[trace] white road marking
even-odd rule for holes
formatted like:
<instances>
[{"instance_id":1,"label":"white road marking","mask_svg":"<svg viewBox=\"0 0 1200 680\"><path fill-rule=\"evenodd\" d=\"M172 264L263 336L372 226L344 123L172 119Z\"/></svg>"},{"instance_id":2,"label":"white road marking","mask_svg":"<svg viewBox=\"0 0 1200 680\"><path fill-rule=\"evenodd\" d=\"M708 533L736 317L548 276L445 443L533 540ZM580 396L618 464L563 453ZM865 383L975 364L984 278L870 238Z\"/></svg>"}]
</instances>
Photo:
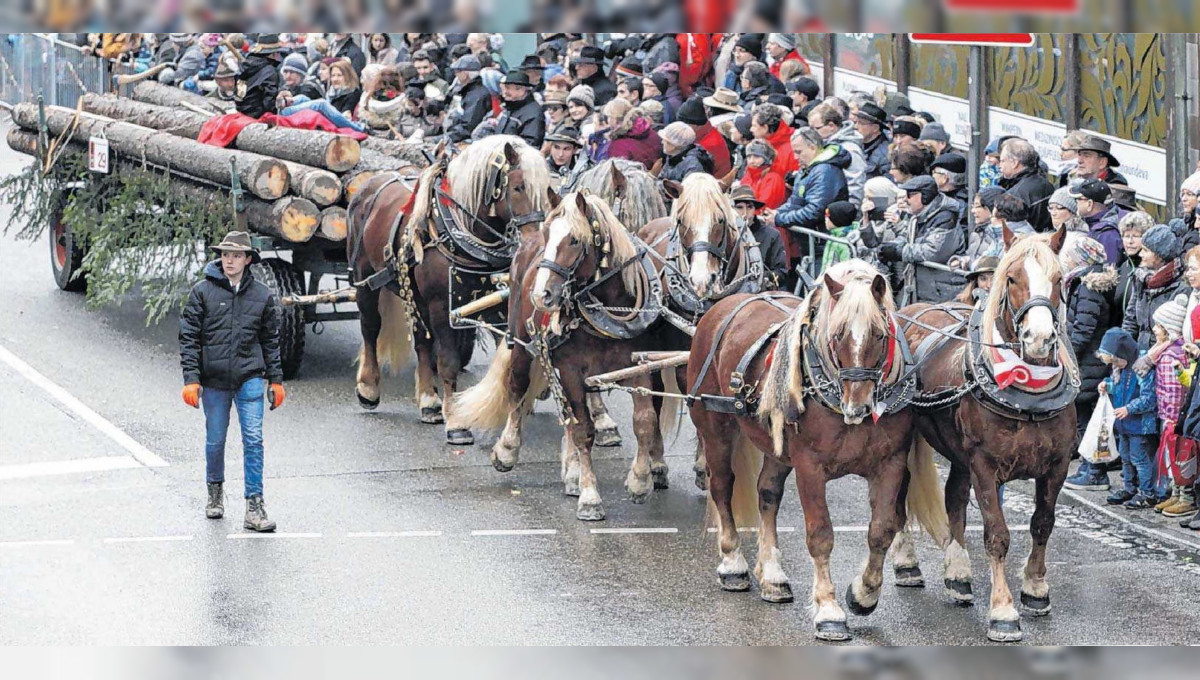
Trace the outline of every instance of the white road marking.
<instances>
[{"instance_id":1,"label":"white road marking","mask_svg":"<svg viewBox=\"0 0 1200 680\"><path fill-rule=\"evenodd\" d=\"M415 531L370 532L351 532L346 535L350 538L394 538L417 537L437 537L442 536L442 531L425 531L417 530Z\"/></svg>"},{"instance_id":2,"label":"white road marking","mask_svg":"<svg viewBox=\"0 0 1200 680\"><path fill-rule=\"evenodd\" d=\"M23 547L46 546L57 546L74 545L75 539L49 539L47 540L34 540L18 541L0 542L0 547Z\"/></svg>"},{"instance_id":3,"label":"white road marking","mask_svg":"<svg viewBox=\"0 0 1200 680\"><path fill-rule=\"evenodd\" d=\"M539 535L552 535L557 534L557 529L499 529L495 530L472 530L471 536L516 536Z\"/></svg>"},{"instance_id":4,"label":"white road marking","mask_svg":"<svg viewBox=\"0 0 1200 680\"><path fill-rule=\"evenodd\" d=\"M674 527L657 527L645 528L628 527L624 528L594 528L590 530L590 534L673 534L678 532L678 529Z\"/></svg>"},{"instance_id":5,"label":"white road marking","mask_svg":"<svg viewBox=\"0 0 1200 680\"><path fill-rule=\"evenodd\" d=\"M1194 542L1181 537L1172 535L1166 532L1141 525L1089 500L1070 490L1064 488L1061 492L1088 507L1122 523L1139 532L1148 535L1196 550L1200 550L1200 544Z\"/></svg>"},{"instance_id":6,"label":"white road marking","mask_svg":"<svg viewBox=\"0 0 1200 680\"><path fill-rule=\"evenodd\" d=\"M163 467L169 465L166 461L152 452L62 388L47 378L7 349L0 345L0 359L31 382L41 388L82 419L92 425L131 454L135 460L147 467Z\"/></svg>"},{"instance_id":7,"label":"white road marking","mask_svg":"<svg viewBox=\"0 0 1200 680\"><path fill-rule=\"evenodd\" d=\"M244 539L267 538L321 538L322 534L318 532L310 533L305 533L295 532L291 533L283 532L271 532L265 533L252 532L248 533L242 533L228 534L226 539Z\"/></svg>"},{"instance_id":8,"label":"white road marking","mask_svg":"<svg viewBox=\"0 0 1200 680\"><path fill-rule=\"evenodd\" d=\"M4 465L0 467L0 480L21 479L79 473L107 471L122 469L138 468L143 465L132 456L101 456L92 458Z\"/></svg>"},{"instance_id":9,"label":"white road marking","mask_svg":"<svg viewBox=\"0 0 1200 680\"><path fill-rule=\"evenodd\" d=\"M120 543L139 543L162 542L177 542L190 541L194 539L194 535L166 535L162 536L147 536L125 537L114 537L106 538L102 541L107 544Z\"/></svg>"}]
</instances>

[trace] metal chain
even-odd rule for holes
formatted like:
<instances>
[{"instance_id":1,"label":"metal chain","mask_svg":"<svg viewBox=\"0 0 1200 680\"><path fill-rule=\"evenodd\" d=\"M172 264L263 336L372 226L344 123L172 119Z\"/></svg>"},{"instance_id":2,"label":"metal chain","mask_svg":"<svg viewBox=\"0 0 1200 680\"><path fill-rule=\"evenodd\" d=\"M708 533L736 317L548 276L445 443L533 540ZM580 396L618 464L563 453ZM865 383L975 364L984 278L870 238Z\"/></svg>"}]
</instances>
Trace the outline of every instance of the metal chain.
<instances>
[{"instance_id":1,"label":"metal chain","mask_svg":"<svg viewBox=\"0 0 1200 680\"><path fill-rule=\"evenodd\" d=\"M570 407L553 365L545 331L539 332L530 323L526 326L530 333L530 344L534 349L546 379L552 396L558 407L558 417L559 423L563 428L578 424Z\"/></svg>"},{"instance_id":2,"label":"metal chain","mask_svg":"<svg viewBox=\"0 0 1200 680\"><path fill-rule=\"evenodd\" d=\"M975 381L968 381L945 397L928 401L922 401L918 395L914 395L910 403L915 407L923 409L935 409L949 405L958 401L966 394L975 388L979 384ZM920 396L928 393L919 393Z\"/></svg>"},{"instance_id":3,"label":"metal chain","mask_svg":"<svg viewBox=\"0 0 1200 680\"><path fill-rule=\"evenodd\" d=\"M396 258L397 264L397 280L399 291L399 297L407 315L412 322L410 325L411 331L415 335L418 324L422 329L427 340L431 338L430 332L419 315L413 298L411 282L409 272L408 256L413 247L412 241L406 238L402 242L402 246L400 256Z\"/></svg>"}]
</instances>

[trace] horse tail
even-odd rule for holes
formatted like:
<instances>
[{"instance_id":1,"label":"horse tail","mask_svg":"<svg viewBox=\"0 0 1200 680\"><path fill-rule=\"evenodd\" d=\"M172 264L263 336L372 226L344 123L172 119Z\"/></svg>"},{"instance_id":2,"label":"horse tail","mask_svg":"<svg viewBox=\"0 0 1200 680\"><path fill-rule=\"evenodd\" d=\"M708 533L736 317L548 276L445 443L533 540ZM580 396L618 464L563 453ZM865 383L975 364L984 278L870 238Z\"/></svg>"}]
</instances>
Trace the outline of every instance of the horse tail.
<instances>
[{"instance_id":1,"label":"horse tail","mask_svg":"<svg viewBox=\"0 0 1200 680\"><path fill-rule=\"evenodd\" d=\"M376 344L376 352L380 367L388 369L395 375L404 364L410 352L412 341L412 321L404 305L398 296L385 289L378 295L378 306L381 319L381 329Z\"/></svg>"},{"instance_id":2,"label":"horse tail","mask_svg":"<svg viewBox=\"0 0 1200 680\"><path fill-rule=\"evenodd\" d=\"M915 520L935 541L941 547L945 548L950 539L950 535L943 491L934 461L934 449L920 434L916 434L908 458L908 468L910 475L906 504L910 521Z\"/></svg>"},{"instance_id":3,"label":"horse tail","mask_svg":"<svg viewBox=\"0 0 1200 680\"><path fill-rule=\"evenodd\" d=\"M516 404L516 395L510 394L508 377L513 363L512 350L504 343L498 343L497 349L485 375L476 385L453 395L454 426L460 428L486 430L495 430L504 427L510 412ZM539 371L531 371L535 376Z\"/></svg>"},{"instance_id":4,"label":"horse tail","mask_svg":"<svg viewBox=\"0 0 1200 680\"><path fill-rule=\"evenodd\" d=\"M660 432L664 442L670 437L676 438L681 428L682 422L679 416L679 409L675 399L664 397L659 416ZM661 372L665 392L673 394L682 394L675 368L668 368Z\"/></svg>"},{"instance_id":5,"label":"horse tail","mask_svg":"<svg viewBox=\"0 0 1200 680\"><path fill-rule=\"evenodd\" d=\"M730 463L734 479L731 502L731 508L736 527L758 527L760 518L757 485L763 462L762 453L747 437L738 434L733 442ZM716 515L710 492L709 503L709 516L714 519Z\"/></svg>"}]
</instances>

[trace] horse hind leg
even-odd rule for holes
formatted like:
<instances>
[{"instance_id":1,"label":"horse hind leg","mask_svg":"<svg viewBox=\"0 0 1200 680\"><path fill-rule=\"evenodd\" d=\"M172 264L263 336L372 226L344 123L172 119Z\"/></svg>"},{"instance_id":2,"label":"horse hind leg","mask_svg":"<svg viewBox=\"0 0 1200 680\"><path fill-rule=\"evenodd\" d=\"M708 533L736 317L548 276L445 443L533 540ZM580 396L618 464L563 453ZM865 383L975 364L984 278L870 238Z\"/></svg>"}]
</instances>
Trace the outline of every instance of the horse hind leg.
<instances>
[{"instance_id":1,"label":"horse hind leg","mask_svg":"<svg viewBox=\"0 0 1200 680\"><path fill-rule=\"evenodd\" d=\"M421 422L425 424L443 424L443 404L437 390L437 376L435 355L432 344L426 339L422 338L415 341L417 364L415 368L415 386Z\"/></svg>"},{"instance_id":2,"label":"horse hind leg","mask_svg":"<svg viewBox=\"0 0 1200 680\"><path fill-rule=\"evenodd\" d=\"M946 484L945 506L949 520L950 539L946 547L943 561L945 594L952 600L960 604L969 605L973 603L972 570L965 538L966 509L969 502L970 486L970 475L967 466L952 463Z\"/></svg>"},{"instance_id":3,"label":"horse hind leg","mask_svg":"<svg viewBox=\"0 0 1200 680\"><path fill-rule=\"evenodd\" d=\"M892 544L891 553L896 586L901 587L921 588L925 587L925 580L916 553L913 532L904 526L895 536Z\"/></svg>"},{"instance_id":4,"label":"horse hind leg","mask_svg":"<svg viewBox=\"0 0 1200 680\"><path fill-rule=\"evenodd\" d=\"M877 606L882 586L884 560L897 532L904 525L906 517L905 506L908 486L904 455L896 455L877 469L873 477L868 480L871 514L867 535L869 554L861 572L847 588L846 599L849 610L857 616L867 616L874 612Z\"/></svg>"},{"instance_id":5,"label":"horse hind leg","mask_svg":"<svg viewBox=\"0 0 1200 680\"><path fill-rule=\"evenodd\" d=\"M620 447L623 441L617 424L610 415L600 393L589 392L586 399L588 408L596 425L596 439L595 446L602 447Z\"/></svg>"},{"instance_id":6,"label":"horse hind leg","mask_svg":"<svg viewBox=\"0 0 1200 680\"><path fill-rule=\"evenodd\" d=\"M357 303L360 314L360 328L362 343L356 360L357 366L355 395L360 406L367 410L374 410L380 404L380 391L379 386L381 374L377 352L378 341L382 325L382 320L379 308L379 293L364 286L358 289Z\"/></svg>"},{"instance_id":7,"label":"horse hind leg","mask_svg":"<svg viewBox=\"0 0 1200 680\"><path fill-rule=\"evenodd\" d=\"M734 467L744 467L737 458L758 454L738 433L738 425L731 418L714 416L705 412L695 421L698 436L707 443L708 450L712 452L709 492L710 503L709 516L716 517L720 562L716 570L718 583L722 590L735 592L748 591L750 587L749 566L741 552L738 523L745 520L739 510L746 505L743 497L748 493L753 496L755 480L747 473L736 475ZM735 509L735 495L742 500Z\"/></svg>"},{"instance_id":8,"label":"horse hind leg","mask_svg":"<svg viewBox=\"0 0 1200 680\"><path fill-rule=\"evenodd\" d=\"M1030 522L1032 546L1023 571L1020 599L1021 605L1035 616L1044 616L1050 613L1051 607L1045 561L1047 544L1055 523L1054 509L1066 470L1061 470L1036 479L1036 507Z\"/></svg>"},{"instance_id":9,"label":"horse hind leg","mask_svg":"<svg viewBox=\"0 0 1200 680\"><path fill-rule=\"evenodd\" d=\"M791 603L794 599L790 581L781 564L782 553L777 546L777 517L787 478L791 472L791 467L778 460L772 455L764 455L763 467L758 480L759 509L761 518L759 526L758 553L755 569L755 577L759 585L760 595L764 601L775 603Z\"/></svg>"}]
</instances>

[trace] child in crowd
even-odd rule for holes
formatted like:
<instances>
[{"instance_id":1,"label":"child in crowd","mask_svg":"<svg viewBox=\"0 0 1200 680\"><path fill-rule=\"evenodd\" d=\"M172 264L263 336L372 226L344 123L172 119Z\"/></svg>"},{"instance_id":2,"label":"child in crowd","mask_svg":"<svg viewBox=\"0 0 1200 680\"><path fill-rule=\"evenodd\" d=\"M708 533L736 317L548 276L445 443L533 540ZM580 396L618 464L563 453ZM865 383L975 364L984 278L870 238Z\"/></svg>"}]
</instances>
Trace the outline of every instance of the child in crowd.
<instances>
[{"instance_id":1,"label":"child in crowd","mask_svg":"<svg viewBox=\"0 0 1200 680\"><path fill-rule=\"evenodd\" d=\"M1112 505L1122 505L1130 509L1152 508L1156 503L1154 453L1157 449L1158 427L1156 416L1155 369L1151 364L1141 376L1132 368L1138 357L1137 344L1131 334L1121 328L1112 328L1104 334L1098 357L1112 368L1112 374L1099 385L1100 394L1109 394L1114 410L1114 432L1122 464L1123 487L1108 495L1107 502Z\"/></svg>"},{"instance_id":2,"label":"child in crowd","mask_svg":"<svg viewBox=\"0 0 1200 680\"><path fill-rule=\"evenodd\" d=\"M1155 385L1158 417L1161 423L1160 442L1156 458L1158 482L1155 490L1160 501L1155 507L1156 511L1171 517L1177 517L1195 510L1192 502L1183 502L1180 489L1171 484L1169 469L1174 457L1176 440L1175 425L1179 418L1185 392L1177 374L1177 368L1184 360L1182 333L1186 315L1186 296L1182 295L1163 304L1153 315L1155 344L1135 366L1135 371L1140 372L1146 367L1142 364L1153 364L1156 376Z\"/></svg>"}]
</instances>

